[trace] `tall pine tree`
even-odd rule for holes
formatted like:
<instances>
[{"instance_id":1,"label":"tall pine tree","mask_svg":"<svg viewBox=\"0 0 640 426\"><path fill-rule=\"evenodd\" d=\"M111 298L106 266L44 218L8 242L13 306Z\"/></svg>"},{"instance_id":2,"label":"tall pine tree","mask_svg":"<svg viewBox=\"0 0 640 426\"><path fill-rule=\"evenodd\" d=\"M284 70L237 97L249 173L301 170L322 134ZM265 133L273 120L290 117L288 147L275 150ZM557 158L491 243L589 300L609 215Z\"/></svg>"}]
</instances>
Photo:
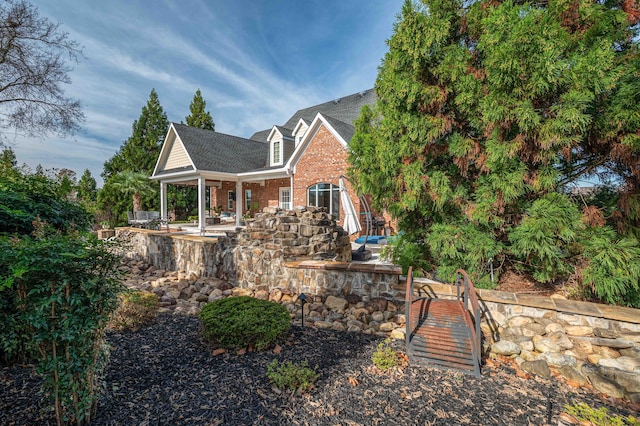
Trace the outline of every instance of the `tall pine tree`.
<instances>
[{"instance_id":1,"label":"tall pine tree","mask_svg":"<svg viewBox=\"0 0 640 426\"><path fill-rule=\"evenodd\" d=\"M215 130L215 124L210 113L206 109L206 102L202 97L200 89L196 90L194 97L190 105L190 115L186 117L186 123L190 126L213 131Z\"/></svg>"},{"instance_id":2,"label":"tall pine tree","mask_svg":"<svg viewBox=\"0 0 640 426\"><path fill-rule=\"evenodd\" d=\"M467 268L484 285L488 285L487 265L510 267L521 265L543 282L565 277L569 270L558 265L579 261L591 235L637 240L634 233L640 224L640 62L637 1L585 2L554 0L544 2L423 0L421 4L406 0L374 86L378 97L377 109L363 112L350 147L351 172L364 192L371 193L376 207L389 209L405 231L404 249L438 266L439 277L449 280L457 267ZM580 206L568 201L568 189L580 181L599 177L619 182L617 210L607 218L597 206ZM605 227L611 225L626 235L596 231L593 227Z\"/></svg>"},{"instance_id":3,"label":"tall pine tree","mask_svg":"<svg viewBox=\"0 0 640 426\"><path fill-rule=\"evenodd\" d=\"M190 186L176 186L172 185L168 187L168 202L170 207L174 212L177 219L185 219L195 211L197 204L197 188ZM202 96L199 88L195 93L192 101L190 105L190 115L186 117L186 121L187 125L203 129L214 131L215 125L211 115L206 109L206 102Z\"/></svg>"},{"instance_id":4,"label":"tall pine tree","mask_svg":"<svg viewBox=\"0 0 640 426\"><path fill-rule=\"evenodd\" d=\"M169 124L166 114L161 106L156 90L152 89L147 103L142 109L140 117L133 122L131 135L121 146L117 153L105 163L102 176L106 180L115 173L126 171L145 173L151 175L160 152L161 147L167 132Z\"/></svg>"},{"instance_id":5,"label":"tall pine tree","mask_svg":"<svg viewBox=\"0 0 640 426\"><path fill-rule=\"evenodd\" d=\"M116 223L127 223L126 211L131 211L133 207L131 197L123 197L117 189L117 185L113 185L113 179L121 173L125 172L140 173L151 176L160 153L161 147L169 127L168 119L161 105L156 90L152 89L147 103L142 109L140 117L132 123L132 134L121 146L118 152L104 164L103 176L105 183L98 195L98 206ZM144 196L140 208L151 210L159 210L159 187L156 190Z\"/></svg>"},{"instance_id":6,"label":"tall pine tree","mask_svg":"<svg viewBox=\"0 0 640 426\"><path fill-rule=\"evenodd\" d=\"M95 179L92 175L89 169L85 169L77 185L77 190L78 198L83 202L92 202L96 200L97 192L97 184Z\"/></svg>"}]
</instances>

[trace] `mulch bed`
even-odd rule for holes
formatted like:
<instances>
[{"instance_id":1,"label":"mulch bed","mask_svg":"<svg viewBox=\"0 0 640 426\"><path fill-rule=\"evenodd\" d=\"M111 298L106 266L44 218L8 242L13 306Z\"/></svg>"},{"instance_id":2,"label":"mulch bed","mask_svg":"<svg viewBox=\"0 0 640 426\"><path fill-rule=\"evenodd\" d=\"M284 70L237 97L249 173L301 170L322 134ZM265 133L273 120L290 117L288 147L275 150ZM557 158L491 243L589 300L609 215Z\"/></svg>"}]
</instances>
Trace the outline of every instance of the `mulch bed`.
<instances>
[{"instance_id":1,"label":"mulch bed","mask_svg":"<svg viewBox=\"0 0 640 426\"><path fill-rule=\"evenodd\" d=\"M165 313L159 315L155 323L135 332L109 333L108 340L112 346L111 359L106 372L106 388L99 401L96 425L154 425L158 424L223 425L279 424L288 425L446 425L469 424L494 425L529 425L556 424L565 404L584 401L595 408L606 406L613 414L628 415L632 412L589 391L572 388L554 379L520 378L511 367L495 363L485 366L480 378L449 371L412 367L390 373L381 373L372 364L371 355L382 338L363 334L327 331L293 326L287 342L278 356L272 352L214 355L199 340L199 318ZM55 424L55 419L39 391L40 381L29 367L12 366L0 368L0 425L16 425ZM317 365L320 378L309 394L297 395L273 389L266 376L267 366L274 359L297 362L307 361L311 367ZM397 349L402 350L402 342L395 342Z\"/></svg>"}]
</instances>

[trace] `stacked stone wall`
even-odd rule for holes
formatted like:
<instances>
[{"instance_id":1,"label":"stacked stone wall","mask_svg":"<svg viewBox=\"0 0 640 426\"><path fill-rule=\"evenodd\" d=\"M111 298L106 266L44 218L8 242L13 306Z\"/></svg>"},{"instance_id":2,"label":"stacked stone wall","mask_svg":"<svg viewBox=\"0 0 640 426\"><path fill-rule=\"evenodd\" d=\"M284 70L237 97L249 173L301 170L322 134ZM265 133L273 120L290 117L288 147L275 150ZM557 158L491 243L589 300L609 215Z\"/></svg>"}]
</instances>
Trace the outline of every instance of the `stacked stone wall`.
<instances>
[{"instance_id":1,"label":"stacked stone wall","mask_svg":"<svg viewBox=\"0 0 640 426\"><path fill-rule=\"evenodd\" d=\"M588 384L600 392L618 398L628 399L640 404L640 310L629 308L570 300L560 297L545 297L486 290L477 290L483 311L481 324L485 354L490 357L502 356L511 358L522 370L538 376L551 377L552 371L579 386ZM415 284L420 295L437 298L454 298L455 286L416 279Z\"/></svg>"},{"instance_id":2,"label":"stacked stone wall","mask_svg":"<svg viewBox=\"0 0 640 426\"><path fill-rule=\"evenodd\" d=\"M262 286L269 288L289 288L296 285L297 275L285 266L286 262L312 260L328 260L340 262L351 262L351 246L349 237L324 208L302 207L287 211L272 207L266 208L246 225L248 226L237 235L237 245L234 249L234 257L237 270L237 284L244 288L252 288Z\"/></svg>"}]
</instances>

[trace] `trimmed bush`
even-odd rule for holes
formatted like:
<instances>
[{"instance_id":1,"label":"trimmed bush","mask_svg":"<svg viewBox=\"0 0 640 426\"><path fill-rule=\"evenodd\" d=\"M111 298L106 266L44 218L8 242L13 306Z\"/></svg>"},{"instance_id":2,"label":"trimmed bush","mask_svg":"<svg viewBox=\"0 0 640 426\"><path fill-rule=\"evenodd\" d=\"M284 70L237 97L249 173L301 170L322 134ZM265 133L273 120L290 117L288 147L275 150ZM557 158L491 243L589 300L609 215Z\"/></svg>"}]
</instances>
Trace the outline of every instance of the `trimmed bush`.
<instances>
[{"instance_id":1,"label":"trimmed bush","mask_svg":"<svg viewBox=\"0 0 640 426\"><path fill-rule=\"evenodd\" d=\"M122 294L120 304L112 316L109 323L110 328L118 330L135 330L141 326L151 323L157 315L158 309L158 296L153 293L134 290L135 291L128 291Z\"/></svg>"},{"instance_id":2,"label":"trimmed bush","mask_svg":"<svg viewBox=\"0 0 640 426\"><path fill-rule=\"evenodd\" d=\"M290 316L286 308L279 304L246 296L239 296L222 299L206 304L202 309L200 315L203 326L203 337L207 340L226 349L234 349L245 348L253 345L256 350L262 350L274 344L285 336L290 326Z\"/></svg>"}]
</instances>

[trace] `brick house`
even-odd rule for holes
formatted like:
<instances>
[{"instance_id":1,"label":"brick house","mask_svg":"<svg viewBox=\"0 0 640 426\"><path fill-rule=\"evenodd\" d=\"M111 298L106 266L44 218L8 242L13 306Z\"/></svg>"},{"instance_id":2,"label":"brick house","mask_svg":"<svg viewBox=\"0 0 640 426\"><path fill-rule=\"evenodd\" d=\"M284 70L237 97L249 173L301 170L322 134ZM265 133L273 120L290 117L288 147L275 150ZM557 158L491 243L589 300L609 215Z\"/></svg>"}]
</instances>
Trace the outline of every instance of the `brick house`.
<instances>
[{"instance_id":1,"label":"brick house","mask_svg":"<svg viewBox=\"0 0 640 426\"><path fill-rule=\"evenodd\" d=\"M219 205L226 211L235 212L237 224L245 213L252 214L268 206L290 209L294 206L325 206L342 223L344 214L340 205L339 179L347 170L348 144L354 133L354 123L364 105L375 104L375 92L371 89L321 104L299 110L283 124L257 132L248 139L171 123L151 179L158 180L161 186L161 215L167 217L166 185L194 185L198 187L199 228L205 227L206 210ZM347 191L365 230L368 213L350 184L346 181ZM209 205L207 205L207 191L209 191Z\"/></svg>"}]
</instances>

